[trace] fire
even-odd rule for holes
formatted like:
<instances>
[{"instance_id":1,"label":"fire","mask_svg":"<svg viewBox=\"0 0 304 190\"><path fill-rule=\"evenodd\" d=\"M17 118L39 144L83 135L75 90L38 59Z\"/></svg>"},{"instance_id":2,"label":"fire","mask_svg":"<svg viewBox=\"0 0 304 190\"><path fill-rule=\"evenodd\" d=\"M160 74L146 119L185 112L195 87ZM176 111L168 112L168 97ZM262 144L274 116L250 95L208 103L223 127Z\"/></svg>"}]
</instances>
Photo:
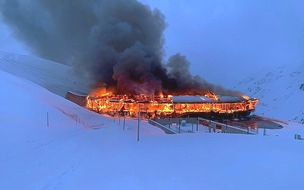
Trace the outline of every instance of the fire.
<instances>
[{"instance_id":1,"label":"fire","mask_svg":"<svg viewBox=\"0 0 304 190\"><path fill-rule=\"evenodd\" d=\"M245 100L249 100L250 98L250 97L246 95L242 95L242 96Z\"/></svg>"},{"instance_id":2,"label":"fire","mask_svg":"<svg viewBox=\"0 0 304 190\"><path fill-rule=\"evenodd\" d=\"M219 99L213 92L209 91L208 94L205 95L205 96L210 98L216 101L220 100Z\"/></svg>"},{"instance_id":3,"label":"fire","mask_svg":"<svg viewBox=\"0 0 304 190\"><path fill-rule=\"evenodd\" d=\"M158 94L160 95L147 95L143 94L139 95L115 95L103 89L99 89L92 92L87 98L87 108L100 113L112 115L121 114L121 115L125 113L129 116L133 117L137 117L139 110L142 116L149 118L159 117L176 116L189 113L206 114L210 113L227 114L231 114L243 112L249 112L255 109L256 105L259 101L258 99L252 99L247 96L237 97L218 96L211 92L208 93L203 96L177 96Z\"/></svg>"},{"instance_id":4,"label":"fire","mask_svg":"<svg viewBox=\"0 0 304 190\"><path fill-rule=\"evenodd\" d=\"M107 92L106 88L102 87L98 87L96 88L90 92L89 96L92 97L100 97L109 95L113 94L111 92Z\"/></svg>"}]
</instances>

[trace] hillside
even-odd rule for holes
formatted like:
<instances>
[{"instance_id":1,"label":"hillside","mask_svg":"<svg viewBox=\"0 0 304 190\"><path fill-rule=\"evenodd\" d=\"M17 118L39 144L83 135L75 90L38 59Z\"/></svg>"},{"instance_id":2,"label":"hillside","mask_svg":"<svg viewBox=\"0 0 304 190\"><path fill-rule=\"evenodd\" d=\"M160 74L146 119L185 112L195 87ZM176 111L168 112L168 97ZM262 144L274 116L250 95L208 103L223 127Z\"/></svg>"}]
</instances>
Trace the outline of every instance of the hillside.
<instances>
[{"instance_id":1,"label":"hillside","mask_svg":"<svg viewBox=\"0 0 304 190\"><path fill-rule=\"evenodd\" d=\"M283 120L295 121L299 122L304 123L304 108L303 104L304 92L304 63L299 65L287 65L281 66L273 70L269 71L262 71L251 76L243 80L234 86L234 88L252 97L257 98L261 100L256 109L255 114L264 115L268 117L279 118Z\"/></svg>"},{"instance_id":2,"label":"hillside","mask_svg":"<svg viewBox=\"0 0 304 190\"><path fill-rule=\"evenodd\" d=\"M71 67L51 61L36 57L33 56L21 55L13 53L1 52L0 50L0 70L4 71L19 77L26 79L43 87L54 93L64 97L67 91L75 91L81 93L88 93L88 82L85 81L76 74Z\"/></svg>"},{"instance_id":3,"label":"hillside","mask_svg":"<svg viewBox=\"0 0 304 190\"><path fill-rule=\"evenodd\" d=\"M189 189L235 190L252 189L302 189L302 172L304 168L303 160L304 156L303 148L303 141L293 139L292 135L284 138L280 136L238 135L211 133L206 133L175 135L167 135L162 131L149 125L145 121L141 121L140 141L136 143L137 120L127 119L125 131L121 124L109 117L105 117L82 108L28 81L9 74L0 70L0 85L4 90L0 95L2 101L0 109L0 189L50 189L54 190L79 189L172 189L180 190ZM303 130L303 125L295 124L289 124L286 129L294 128ZM47 123L47 114L49 119Z\"/></svg>"},{"instance_id":4,"label":"hillside","mask_svg":"<svg viewBox=\"0 0 304 190\"><path fill-rule=\"evenodd\" d=\"M302 99L304 96L304 64L299 65L288 65L282 66L270 71L262 71L247 78L232 86L235 90L240 91L252 97L258 98L262 101L258 105L255 114L271 117L279 119L299 122L304 123L304 109L302 103ZM12 53L0 52L0 70L7 72L19 77L26 79L43 87L54 93L63 97L65 96L67 91L75 91L81 94L85 94L89 92L88 85L88 81L85 81L76 74L71 67L47 60L32 56L20 55Z\"/></svg>"}]
</instances>

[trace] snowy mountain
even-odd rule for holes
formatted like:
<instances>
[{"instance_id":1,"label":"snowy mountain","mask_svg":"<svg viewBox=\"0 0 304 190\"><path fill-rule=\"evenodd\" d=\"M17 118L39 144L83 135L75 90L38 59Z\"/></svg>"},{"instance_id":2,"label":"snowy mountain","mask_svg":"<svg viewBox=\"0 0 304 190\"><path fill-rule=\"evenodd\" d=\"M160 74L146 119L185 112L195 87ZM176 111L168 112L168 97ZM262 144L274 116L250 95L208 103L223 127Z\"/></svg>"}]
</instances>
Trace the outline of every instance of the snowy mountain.
<instances>
[{"instance_id":1,"label":"snowy mountain","mask_svg":"<svg viewBox=\"0 0 304 190\"><path fill-rule=\"evenodd\" d=\"M136 142L137 120L127 119L125 131L117 119L100 115L80 107L28 80L11 75L5 71L15 72L19 76L23 75L34 81L39 77L34 73L26 73L32 64L39 65L46 62L37 58L19 56L19 63L29 63L24 71L20 70L17 65L11 65L5 60L0 60L0 85L3 89L0 94L1 105L0 114L0 189L43 189L62 190L71 189L75 190L90 189L130 189L134 190L151 189L173 189L177 190L192 189L232 190L255 189L272 189L281 190L302 188L302 175L304 168L303 160L304 156L303 141L292 139L296 131L304 137L303 124L291 123L280 130L280 134L273 131L267 131L268 136L256 135L236 135L204 132L193 134L167 135L161 130L150 125L145 121L141 121L140 134L140 141ZM50 88L50 81L53 85L57 81L52 78L37 81ZM48 73L59 78L58 73L62 71L62 67L55 64L54 73ZM57 65L61 71L55 69ZM33 66L29 71L34 71ZM38 69L37 73L43 72Z\"/></svg>"},{"instance_id":2,"label":"snowy mountain","mask_svg":"<svg viewBox=\"0 0 304 190\"><path fill-rule=\"evenodd\" d=\"M302 100L304 97L304 64L296 66L292 65L285 65L271 71L262 71L253 75L243 80L231 88L240 91L252 97L258 98L261 100L257 107L255 114L262 115L279 119L300 122L304 123L304 108L302 104ZM67 91L74 91L86 94L89 90L87 81L85 81L76 74L71 67L37 57L13 54L13 53L0 52L0 69L19 77L24 78L41 86L56 94L64 97Z\"/></svg>"},{"instance_id":3,"label":"snowy mountain","mask_svg":"<svg viewBox=\"0 0 304 190\"><path fill-rule=\"evenodd\" d=\"M273 70L269 71L262 71L251 76L235 85L234 88L252 97L260 99L260 103L258 105L255 113L259 115L264 115L268 117L278 118L284 120L295 121L304 123L304 105L303 101L304 95L304 63L298 65L287 65L281 66Z\"/></svg>"},{"instance_id":4,"label":"snowy mountain","mask_svg":"<svg viewBox=\"0 0 304 190\"><path fill-rule=\"evenodd\" d=\"M0 51L0 69L7 72L19 77L26 79L43 87L54 93L64 97L67 91L75 91L81 93L88 93L88 82L81 78L75 73L71 67L51 61L36 57L33 56L21 55L13 53L9 53Z\"/></svg>"}]
</instances>

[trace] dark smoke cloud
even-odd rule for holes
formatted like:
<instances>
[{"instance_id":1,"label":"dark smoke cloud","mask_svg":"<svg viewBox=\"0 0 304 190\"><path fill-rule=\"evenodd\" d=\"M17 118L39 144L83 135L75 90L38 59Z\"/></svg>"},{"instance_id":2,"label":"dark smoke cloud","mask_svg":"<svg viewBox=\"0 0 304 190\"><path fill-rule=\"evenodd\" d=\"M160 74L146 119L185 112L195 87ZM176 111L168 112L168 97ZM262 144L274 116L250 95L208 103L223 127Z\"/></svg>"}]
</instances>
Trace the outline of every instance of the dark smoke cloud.
<instances>
[{"instance_id":1,"label":"dark smoke cloud","mask_svg":"<svg viewBox=\"0 0 304 190\"><path fill-rule=\"evenodd\" d=\"M233 93L206 82L198 76L192 76L189 70L189 63L184 56L177 54L170 58L168 64L163 64L164 48L164 38L163 34L166 27L164 16L159 10L151 8L135 0L39 0L4 0L0 9L6 23L13 29L15 36L26 43L36 53L42 57L63 63L72 65L86 76L92 78L95 84L102 84L118 93L131 94L156 94L161 92L173 94L201 94L211 91L225 95Z\"/></svg>"},{"instance_id":2,"label":"dark smoke cloud","mask_svg":"<svg viewBox=\"0 0 304 190\"><path fill-rule=\"evenodd\" d=\"M235 95L240 96L241 94L240 92L232 91L233 90L228 90L220 86L209 83L200 77L198 76L193 76L190 72L190 63L184 55L179 54L175 54L169 58L167 65L168 70L168 74L170 78L175 79L174 83L177 87L177 88L173 90L178 94L184 94L186 91L186 94L194 95L201 94L208 92L215 92L216 94L227 95Z\"/></svg>"}]
</instances>

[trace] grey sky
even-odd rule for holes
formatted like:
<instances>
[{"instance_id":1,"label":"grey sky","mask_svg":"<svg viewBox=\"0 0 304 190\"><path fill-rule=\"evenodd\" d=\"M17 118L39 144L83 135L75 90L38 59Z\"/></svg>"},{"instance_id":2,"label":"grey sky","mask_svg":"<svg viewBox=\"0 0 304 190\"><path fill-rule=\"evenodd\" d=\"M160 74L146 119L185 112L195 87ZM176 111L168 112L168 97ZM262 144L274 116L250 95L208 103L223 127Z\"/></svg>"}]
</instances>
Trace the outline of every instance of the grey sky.
<instances>
[{"instance_id":1,"label":"grey sky","mask_svg":"<svg viewBox=\"0 0 304 190\"><path fill-rule=\"evenodd\" d=\"M304 60L304 0L196 0L178 1L168 0L157 1L153 0L139 0L149 6L160 9L165 16L168 24L166 31L166 58L177 52L186 55L191 63L191 71L195 74L199 75L211 82L225 85L228 80L236 81L251 73L264 69L268 69L277 65L286 64L297 64ZM1 23L0 26L1 35L0 42L0 50L11 51L22 53L28 52L24 46L13 39L8 28Z\"/></svg>"},{"instance_id":2,"label":"grey sky","mask_svg":"<svg viewBox=\"0 0 304 190\"><path fill-rule=\"evenodd\" d=\"M267 69L283 64L297 64L304 60L304 0L199 0L175 1L165 0L161 1L145 0L140 0L152 7L156 7L162 11L166 17L168 23L168 27L166 31L166 44L167 56L176 52L180 52L186 55L192 64L191 69L193 73L198 74L213 82L224 84L229 80L233 80L237 81L250 73L256 72L262 69Z\"/></svg>"}]
</instances>

